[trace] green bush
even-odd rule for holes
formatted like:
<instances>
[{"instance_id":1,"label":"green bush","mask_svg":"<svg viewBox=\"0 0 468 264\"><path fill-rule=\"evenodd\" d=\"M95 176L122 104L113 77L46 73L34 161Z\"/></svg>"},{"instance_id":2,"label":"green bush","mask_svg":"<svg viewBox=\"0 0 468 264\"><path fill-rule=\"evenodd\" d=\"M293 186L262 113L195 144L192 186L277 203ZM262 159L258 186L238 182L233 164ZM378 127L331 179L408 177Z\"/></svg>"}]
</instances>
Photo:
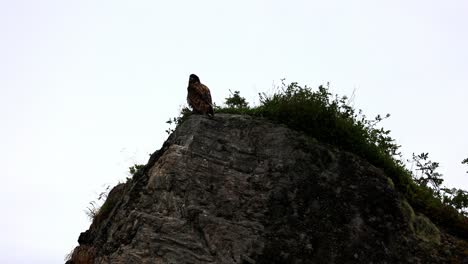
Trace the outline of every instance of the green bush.
<instances>
[{"instance_id":1,"label":"green bush","mask_svg":"<svg viewBox=\"0 0 468 264\"><path fill-rule=\"evenodd\" d=\"M133 166L129 167L129 173L133 176L142 174L144 170L145 166L144 164L134 164Z\"/></svg>"},{"instance_id":2,"label":"green bush","mask_svg":"<svg viewBox=\"0 0 468 264\"><path fill-rule=\"evenodd\" d=\"M240 91L235 91L233 94L230 90L231 95L227 98L225 98L225 104L230 108L244 109L248 109L248 104L245 98L241 97L240 95Z\"/></svg>"}]
</instances>

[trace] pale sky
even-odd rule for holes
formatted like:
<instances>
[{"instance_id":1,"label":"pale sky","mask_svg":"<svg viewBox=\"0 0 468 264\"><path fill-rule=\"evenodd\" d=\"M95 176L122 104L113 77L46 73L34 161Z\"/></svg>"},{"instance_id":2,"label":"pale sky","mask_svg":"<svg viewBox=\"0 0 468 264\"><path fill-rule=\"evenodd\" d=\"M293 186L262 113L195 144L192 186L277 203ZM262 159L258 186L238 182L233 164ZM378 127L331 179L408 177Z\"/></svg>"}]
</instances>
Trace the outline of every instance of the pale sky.
<instances>
[{"instance_id":1,"label":"pale sky","mask_svg":"<svg viewBox=\"0 0 468 264\"><path fill-rule=\"evenodd\" d=\"M0 225L4 228L0 242L0 263L63 263L64 256L76 246L79 233L86 230L90 223L84 211L106 184L114 185L128 176L128 167L136 163L146 163L149 154L158 149L167 137L165 121L176 115L185 101L189 73L196 73L211 90L214 101L220 105L230 91L239 90L251 103L256 100L258 92L269 91L284 78L314 87L330 82L332 92L350 96L355 89L354 107L363 109L369 116L389 113L393 116L382 124L403 147L404 155L409 158L412 153L429 152L432 159L440 163L446 186L468 189L468 169L460 163L468 154L468 108L468 2L463 0L321 1L122 1L110 0L50 1L0 0L0 164L3 190L0 194Z\"/></svg>"}]
</instances>

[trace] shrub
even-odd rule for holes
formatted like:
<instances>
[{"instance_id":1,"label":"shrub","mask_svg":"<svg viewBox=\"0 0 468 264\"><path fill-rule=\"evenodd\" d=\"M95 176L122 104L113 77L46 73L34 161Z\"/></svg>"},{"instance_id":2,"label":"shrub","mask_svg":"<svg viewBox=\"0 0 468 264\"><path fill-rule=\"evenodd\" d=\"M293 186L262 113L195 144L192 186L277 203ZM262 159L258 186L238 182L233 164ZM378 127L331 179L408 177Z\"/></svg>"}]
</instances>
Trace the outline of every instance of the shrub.
<instances>
[{"instance_id":1,"label":"shrub","mask_svg":"<svg viewBox=\"0 0 468 264\"><path fill-rule=\"evenodd\" d=\"M233 94L230 90L231 95L227 98L225 98L225 103L229 108L246 109L248 108L248 103L247 103L245 98L240 96L240 91L235 91Z\"/></svg>"}]
</instances>

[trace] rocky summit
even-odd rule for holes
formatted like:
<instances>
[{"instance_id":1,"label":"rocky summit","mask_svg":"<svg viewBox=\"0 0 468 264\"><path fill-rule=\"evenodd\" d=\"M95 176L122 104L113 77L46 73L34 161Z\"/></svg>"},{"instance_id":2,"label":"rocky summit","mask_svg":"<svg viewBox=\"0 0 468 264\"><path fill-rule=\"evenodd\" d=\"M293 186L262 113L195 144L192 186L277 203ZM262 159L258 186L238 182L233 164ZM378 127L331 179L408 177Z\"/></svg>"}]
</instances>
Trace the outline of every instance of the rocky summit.
<instances>
[{"instance_id":1,"label":"rocky summit","mask_svg":"<svg viewBox=\"0 0 468 264\"><path fill-rule=\"evenodd\" d=\"M89 228L78 237L79 245L73 252L67 264L98 263L126 264L137 263L329 263L468 263L468 247L466 241L446 232L432 223L427 217L415 211L394 188L391 180L380 170L354 154L321 143L303 134L262 119L238 115L218 114L212 119L199 115L192 115L175 129L161 148L152 155L146 165L135 172L133 178L114 187Z\"/></svg>"}]
</instances>

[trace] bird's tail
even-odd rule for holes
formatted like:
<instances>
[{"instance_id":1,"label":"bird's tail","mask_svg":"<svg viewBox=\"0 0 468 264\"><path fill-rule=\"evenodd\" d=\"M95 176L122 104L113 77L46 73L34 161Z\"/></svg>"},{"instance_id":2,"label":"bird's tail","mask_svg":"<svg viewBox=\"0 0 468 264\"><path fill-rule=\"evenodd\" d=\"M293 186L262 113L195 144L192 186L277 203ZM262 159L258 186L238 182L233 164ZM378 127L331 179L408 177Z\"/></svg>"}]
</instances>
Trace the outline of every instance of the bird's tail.
<instances>
[{"instance_id":1,"label":"bird's tail","mask_svg":"<svg viewBox=\"0 0 468 264\"><path fill-rule=\"evenodd\" d=\"M214 112L213 107L211 104L209 108L208 115L211 119L212 118L214 117Z\"/></svg>"}]
</instances>

